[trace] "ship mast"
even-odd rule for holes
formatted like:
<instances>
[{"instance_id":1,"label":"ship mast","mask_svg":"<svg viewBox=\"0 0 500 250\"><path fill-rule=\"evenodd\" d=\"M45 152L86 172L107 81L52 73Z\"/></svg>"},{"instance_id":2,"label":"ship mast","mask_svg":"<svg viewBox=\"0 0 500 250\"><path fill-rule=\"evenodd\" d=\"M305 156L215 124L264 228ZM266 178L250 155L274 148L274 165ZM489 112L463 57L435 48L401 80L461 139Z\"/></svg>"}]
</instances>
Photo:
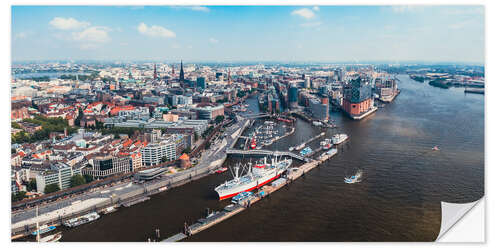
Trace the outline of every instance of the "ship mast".
<instances>
[{"instance_id":1,"label":"ship mast","mask_svg":"<svg viewBox=\"0 0 500 250\"><path fill-rule=\"evenodd\" d=\"M38 206L36 206L36 216L37 220L36 224L37 232L36 236L37 242L40 242L40 231L39 227L38 214Z\"/></svg>"}]
</instances>

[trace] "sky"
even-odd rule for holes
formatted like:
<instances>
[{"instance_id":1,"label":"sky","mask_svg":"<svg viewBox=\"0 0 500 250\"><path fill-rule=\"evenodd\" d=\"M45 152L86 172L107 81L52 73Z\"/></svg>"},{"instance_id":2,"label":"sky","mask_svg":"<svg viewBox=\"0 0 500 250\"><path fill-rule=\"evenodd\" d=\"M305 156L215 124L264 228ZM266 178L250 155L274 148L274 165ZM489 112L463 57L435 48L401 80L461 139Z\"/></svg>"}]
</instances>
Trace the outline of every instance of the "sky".
<instances>
[{"instance_id":1,"label":"sky","mask_svg":"<svg viewBox=\"0 0 500 250\"><path fill-rule=\"evenodd\" d=\"M36 60L104 60L125 61L129 60L172 61L180 60L197 62L204 61L220 62L255 61L308 62L347 62L380 61L398 63L412 61L484 63L484 8L480 6L444 6L402 5L396 6L12 6L11 57L13 61Z\"/></svg>"}]
</instances>

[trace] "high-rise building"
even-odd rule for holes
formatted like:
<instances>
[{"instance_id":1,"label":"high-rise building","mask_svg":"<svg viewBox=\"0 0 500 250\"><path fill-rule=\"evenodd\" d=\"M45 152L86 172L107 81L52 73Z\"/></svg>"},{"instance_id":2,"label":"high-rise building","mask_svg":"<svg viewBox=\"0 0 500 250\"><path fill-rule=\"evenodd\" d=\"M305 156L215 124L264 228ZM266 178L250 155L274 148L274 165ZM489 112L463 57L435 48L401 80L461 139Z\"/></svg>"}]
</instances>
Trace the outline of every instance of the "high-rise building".
<instances>
[{"instance_id":1,"label":"high-rise building","mask_svg":"<svg viewBox=\"0 0 500 250\"><path fill-rule=\"evenodd\" d=\"M176 151L176 146L174 142L169 138L169 140L166 140L159 143L151 143L149 144L141 150L142 158L143 165L147 166L151 166L160 164L163 159L167 161L175 160L177 158Z\"/></svg>"},{"instance_id":2,"label":"high-rise building","mask_svg":"<svg viewBox=\"0 0 500 250\"><path fill-rule=\"evenodd\" d=\"M89 166L85 167L82 171L83 174L87 174L92 176L95 178L105 178L112 175L122 173L127 173L133 171L133 160L131 156L118 156L120 157L109 155L101 155L103 156L98 156L94 158L89 161Z\"/></svg>"},{"instance_id":3,"label":"high-rise building","mask_svg":"<svg viewBox=\"0 0 500 250\"><path fill-rule=\"evenodd\" d=\"M74 169L67 164L59 162L55 162L57 163L51 165L49 169L39 173L36 177L37 191L43 192L46 186L52 184L57 184L60 189L62 190L70 187L70 180L72 176L77 174L81 174L80 169L76 168Z\"/></svg>"},{"instance_id":4,"label":"high-rise building","mask_svg":"<svg viewBox=\"0 0 500 250\"><path fill-rule=\"evenodd\" d=\"M204 90L206 88L205 77L198 77L197 80L197 87L202 89Z\"/></svg>"},{"instance_id":5,"label":"high-rise building","mask_svg":"<svg viewBox=\"0 0 500 250\"><path fill-rule=\"evenodd\" d=\"M313 116L315 118L319 120L327 120L329 116L329 107L327 99L326 100L326 104L324 99L321 100L321 101L317 99L311 99L310 102L310 109Z\"/></svg>"},{"instance_id":6,"label":"high-rise building","mask_svg":"<svg viewBox=\"0 0 500 250\"><path fill-rule=\"evenodd\" d=\"M154 68L153 79L155 79L156 81L157 77L157 71L156 64L154 64Z\"/></svg>"},{"instance_id":7,"label":"high-rise building","mask_svg":"<svg viewBox=\"0 0 500 250\"><path fill-rule=\"evenodd\" d=\"M230 86L231 82L231 72L229 68L228 73L228 83Z\"/></svg>"},{"instance_id":8,"label":"high-rise building","mask_svg":"<svg viewBox=\"0 0 500 250\"><path fill-rule=\"evenodd\" d=\"M290 108L294 108L298 106L298 89L295 84L291 84L288 91L288 100L289 106Z\"/></svg>"},{"instance_id":9,"label":"high-rise building","mask_svg":"<svg viewBox=\"0 0 500 250\"><path fill-rule=\"evenodd\" d=\"M350 115L353 116L358 116L370 110L373 107L372 89L369 82L365 81L358 77L359 78L351 80L350 84L344 87L342 106L342 109Z\"/></svg>"},{"instance_id":10,"label":"high-rise building","mask_svg":"<svg viewBox=\"0 0 500 250\"><path fill-rule=\"evenodd\" d=\"M311 86L311 81L309 76L306 76L304 80L304 88L310 88Z\"/></svg>"}]
</instances>

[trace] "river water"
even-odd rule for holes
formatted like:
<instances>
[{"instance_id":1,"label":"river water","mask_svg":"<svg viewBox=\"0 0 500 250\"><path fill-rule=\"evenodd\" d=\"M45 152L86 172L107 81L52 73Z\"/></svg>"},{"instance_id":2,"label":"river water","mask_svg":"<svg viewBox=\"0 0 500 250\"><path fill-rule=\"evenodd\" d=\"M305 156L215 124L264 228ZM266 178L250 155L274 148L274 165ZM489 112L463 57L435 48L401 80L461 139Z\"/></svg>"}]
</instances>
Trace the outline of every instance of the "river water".
<instances>
[{"instance_id":1,"label":"river water","mask_svg":"<svg viewBox=\"0 0 500 250\"><path fill-rule=\"evenodd\" d=\"M441 216L440 202L472 202L484 196L484 95L465 94L461 88L441 89L411 80L407 75L400 75L399 88L403 91L394 101L362 121L354 121L337 112L332 114L338 128L326 129L315 127L299 119L294 134L275 143L267 148L285 150L324 131L330 136L339 132L346 132L350 137L349 141L340 147L337 155L299 179L239 214L190 238L186 241L434 241L439 232ZM72 229L64 229L62 241L146 241L154 238L154 232L158 227L162 239L180 232L185 221L191 224L205 215L205 208L220 210L230 201L219 202L213 188L231 177L229 171L223 174L209 176L177 188L152 196L151 200L101 217L98 221ZM360 168L364 173L362 182L355 184L345 184L342 178L355 173ZM250 109L258 113L256 99L250 99ZM225 165L232 165L241 159L227 159ZM309 145L315 149L320 143L317 139ZM439 145L440 151L432 151L435 145Z\"/></svg>"}]
</instances>

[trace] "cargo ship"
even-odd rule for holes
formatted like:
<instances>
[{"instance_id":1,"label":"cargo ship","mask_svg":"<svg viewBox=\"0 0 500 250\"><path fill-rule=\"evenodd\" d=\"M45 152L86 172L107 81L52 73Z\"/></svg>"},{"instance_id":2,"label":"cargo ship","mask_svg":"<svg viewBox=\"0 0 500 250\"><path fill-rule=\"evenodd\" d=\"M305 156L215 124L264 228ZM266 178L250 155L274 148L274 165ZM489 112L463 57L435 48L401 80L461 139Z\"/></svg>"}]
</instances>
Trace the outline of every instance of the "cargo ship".
<instances>
[{"instance_id":1,"label":"cargo ship","mask_svg":"<svg viewBox=\"0 0 500 250\"><path fill-rule=\"evenodd\" d=\"M74 227L91 222L96 220L100 218L99 214L95 212L91 212L91 213L81 216L71 219L64 221L63 224L68 227Z\"/></svg>"},{"instance_id":2,"label":"cargo ship","mask_svg":"<svg viewBox=\"0 0 500 250\"><path fill-rule=\"evenodd\" d=\"M218 194L220 200L222 200L233 197L242 192L247 192L256 189L278 178L292 163L292 159L278 160L276 157L271 160L271 164L266 163L266 158L259 163L252 165L251 163L244 165L239 164L234 167L233 179L222 184L216 187L215 190ZM240 175L239 171L241 167L243 170ZM243 176L243 173L246 169L246 172Z\"/></svg>"}]
</instances>

